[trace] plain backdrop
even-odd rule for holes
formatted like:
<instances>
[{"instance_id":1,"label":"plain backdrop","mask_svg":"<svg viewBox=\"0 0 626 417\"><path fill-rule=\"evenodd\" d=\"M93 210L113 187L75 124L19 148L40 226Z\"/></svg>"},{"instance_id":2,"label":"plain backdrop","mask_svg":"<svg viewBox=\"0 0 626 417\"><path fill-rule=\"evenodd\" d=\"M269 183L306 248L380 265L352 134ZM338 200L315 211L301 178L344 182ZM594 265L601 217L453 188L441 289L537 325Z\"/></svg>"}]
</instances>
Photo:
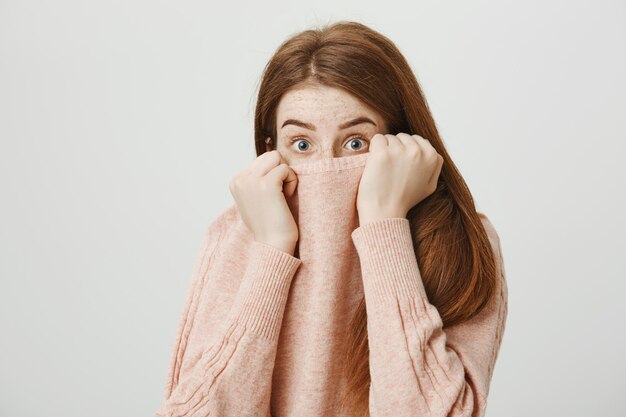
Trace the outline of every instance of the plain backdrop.
<instances>
[{"instance_id":1,"label":"plain backdrop","mask_svg":"<svg viewBox=\"0 0 626 417\"><path fill-rule=\"evenodd\" d=\"M424 91L446 145L472 191L478 210L487 214L500 235L509 287L509 314L491 385L487 417L625 416L626 290L625 222L626 10L625 1L498 1L394 2L354 1L213 3L205 1L0 1L0 416L152 416L161 402L176 329L201 239L211 220L233 202L226 183L254 159L253 132L254 105L262 69L281 41L301 30L339 20L357 20L388 36L407 57Z\"/></svg>"}]
</instances>

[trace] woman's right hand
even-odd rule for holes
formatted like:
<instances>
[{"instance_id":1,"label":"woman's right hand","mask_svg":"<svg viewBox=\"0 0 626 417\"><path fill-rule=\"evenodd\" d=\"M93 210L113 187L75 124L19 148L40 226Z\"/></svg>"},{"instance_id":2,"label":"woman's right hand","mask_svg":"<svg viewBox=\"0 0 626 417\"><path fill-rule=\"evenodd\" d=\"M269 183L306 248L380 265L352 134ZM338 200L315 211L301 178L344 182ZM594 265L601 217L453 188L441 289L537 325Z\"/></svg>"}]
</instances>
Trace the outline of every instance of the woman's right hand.
<instances>
[{"instance_id":1,"label":"woman's right hand","mask_svg":"<svg viewBox=\"0 0 626 417\"><path fill-rule=\"evenodd\" d=\"M249 166L238 173L229 183L229 189L235 200L239 214L246 225L253 234L255 240L274 246L293 255L299 234L297 225L286 201L285 195L290 196L294 193L297 185L297 176L276 149L265 153L257 157Z\"/></svg>"}]
</instances>

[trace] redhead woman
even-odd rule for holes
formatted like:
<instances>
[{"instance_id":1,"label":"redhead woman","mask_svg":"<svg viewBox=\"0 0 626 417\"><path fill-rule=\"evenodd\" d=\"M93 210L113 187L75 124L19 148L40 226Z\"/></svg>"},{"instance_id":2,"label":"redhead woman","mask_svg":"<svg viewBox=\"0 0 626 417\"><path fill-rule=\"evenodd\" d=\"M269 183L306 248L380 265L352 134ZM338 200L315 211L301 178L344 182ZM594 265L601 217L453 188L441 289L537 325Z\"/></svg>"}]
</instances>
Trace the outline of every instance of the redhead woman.
<instances>
[{"instance_id":1,"label":"redhead woman","mask_svg":"<svg viewBox=\"0 0 626 417\"><path fill-rule=\"evenodd\" d=\"M484 416L491 379L503 336L507 314L507 289L500 239L486 215L477 211L469 189L446 150L420 87L405 58L389 39L361 23L344 21L298 33L282 43L264 69L255 114L256 159L228 182L235 204L215 219L206 233L176 337L163 403L155 416L421 416Z\"/></svg>"}]
</instances>

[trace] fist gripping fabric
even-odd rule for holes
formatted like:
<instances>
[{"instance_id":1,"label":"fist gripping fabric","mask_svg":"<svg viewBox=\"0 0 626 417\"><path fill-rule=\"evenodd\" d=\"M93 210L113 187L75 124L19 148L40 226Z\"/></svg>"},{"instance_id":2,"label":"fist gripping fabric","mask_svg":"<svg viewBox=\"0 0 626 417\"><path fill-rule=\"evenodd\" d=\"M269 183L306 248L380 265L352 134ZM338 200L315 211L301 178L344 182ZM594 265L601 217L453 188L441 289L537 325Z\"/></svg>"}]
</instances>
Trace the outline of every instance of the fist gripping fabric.
<instances>
[{"instance_id":1,"label":"fist gripping fabric","mask_svg":"<svg viewBox=\"0 0 626 417\"><path fill-rule=\"evenodd\" d=\"M354 156L307 161L291 166L298 177L297 191L286 199L299 229L299 239L294 255L255 240L241 219L234 204L222 212L210 225L203 240L177 330L168 373L164 399L155 416L337 416L337 400L344 389L340 368L349 333L348 325L361 298L365 297L367 308L371 382L370 395L371 416L483 415L492 372L501 341L507 309L507 293L498 235L486 216L482 216L502 277L497 297L474 319L444 331L437 309L428 302L415 257L409 222L406 218L379 219L360 227L356 207L358 185L369 154L365 153Z\"/></svg>"}]
</instances>

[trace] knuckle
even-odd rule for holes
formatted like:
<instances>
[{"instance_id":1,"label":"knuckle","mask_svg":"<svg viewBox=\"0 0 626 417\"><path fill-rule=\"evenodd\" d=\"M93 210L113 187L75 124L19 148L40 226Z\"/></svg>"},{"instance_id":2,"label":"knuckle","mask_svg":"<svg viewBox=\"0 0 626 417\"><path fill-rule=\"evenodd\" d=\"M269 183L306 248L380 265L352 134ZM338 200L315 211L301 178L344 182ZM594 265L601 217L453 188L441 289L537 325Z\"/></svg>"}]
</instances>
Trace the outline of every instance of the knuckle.
<instances>
[{"instance_id":1,"label":"knuckle","mask_svg":"<svg viewBox=\"0 0 626 417\"><path fill-rule=\"evenodd\" d=\"M280 152L279 154L278 150L273 150L269 153L271 154L270 156L272 160L273 161L278 162L276 161L280 161Z\"/></svg>"},{"instance_id":2,"label":"knuckle","mask_svg":"<svg viewBox=\"0 0 626 417\"><path fill-rule=\"evenodd\" d=\"M407 155L412 158L416 158L420 156L421 152L419 146L416 146L412 145L407 147L406 152Z\"/></svg>"},{"instance_id":3,"label":"knuckle","mask_svg":"<svg viewBox=\"0 0 626 417\"><path fill-rule=\"evenodd\" d=\"M416 142L415 142L411 144L407 147L409 148L417 155L418 155L422 154L423 150L423 148Z\"/></svg>"}]
</instances>

